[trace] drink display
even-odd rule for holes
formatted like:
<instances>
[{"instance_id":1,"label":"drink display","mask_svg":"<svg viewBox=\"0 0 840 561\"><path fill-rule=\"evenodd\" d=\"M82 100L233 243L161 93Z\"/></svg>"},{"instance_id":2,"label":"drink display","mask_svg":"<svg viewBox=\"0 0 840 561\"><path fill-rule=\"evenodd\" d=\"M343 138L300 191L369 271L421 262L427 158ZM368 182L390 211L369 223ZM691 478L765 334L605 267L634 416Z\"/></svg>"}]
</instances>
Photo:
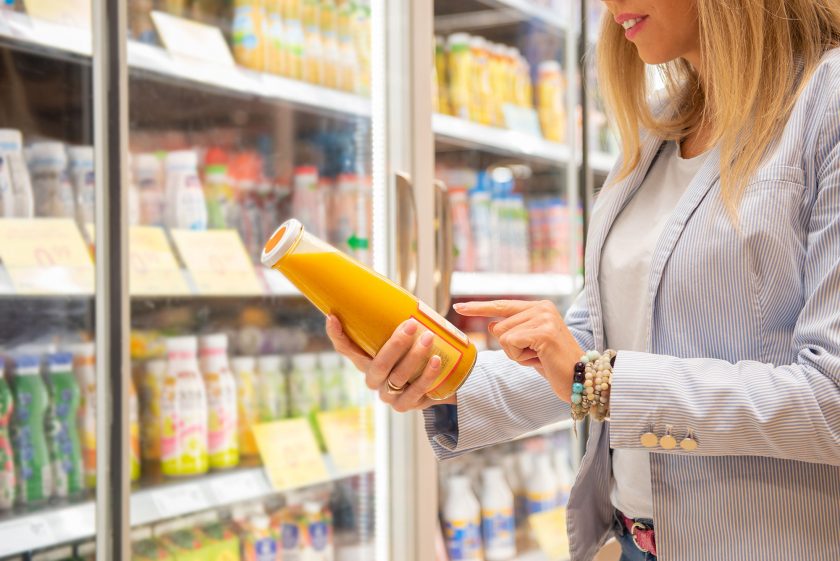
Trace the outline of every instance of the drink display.
<instances>
[{"instance_id":1,"label":"drink display","mask_svg":"<svg viewBox=\"0 0 840 561\"><path fill-rule=\"evenodd\" d=\"M471 489L470 480L463 476L454 476L449 479L447 486L447 497L443 509L444 531L449 559L453 561L483 561L482 546L480 530L481 514L479 503Z\"/></svg>"},{"instance_id":2,"label":"drink display","mask_svg":"<svg viewBox=\"0 0 840 561\"><path fill-rule=\"evenodd\" d=\"M256 362L254 357L239 356L233 358L231 362L236 381L238 410L238 439L240 454L244 456L254 456L258 454L258 450L252 428L259 420L259 413L257 395L257 383Z\"/></svg>"},{"instance_id":3,"label":"drink display","mask_svg":"<svg viewBox=\"0 0 840 561\"><path fill-rule=\"evenodd\" d=\"M57 142L38 142L31 145L26 151L27 158L31 176L35 216L57 218L76 218L76 204L73 186L67 174L68 159L64 144Z\"/></svg>"},{"instance_id":4,"label":"drink display","mask_svg":"<svg viewBox=\"0 0 840 561\"><path fill-rule=\"evenodd\" d=\"M208 414L208 443L209 465L211 469L223 469L235 466L239 463L238 420L237 388L235 379L229 367L227 354L228 340L226 334L216 334L200 337L200 365L206 386Z\"/></svg>"},{"instance_id":5,"label":"drink display","mask_svg":"<svg viewBox=\"0 0 840 561\"><path fill-rule=\"evenodd\" d=\"M173 476L191 475L204 473L208 470L207 431L207 398L203 379L199 370L197 358L197 337L174 337L167 339L168 369L164 380L161 403L161 467L164 475Z\"/></svg>"},{"instance_id":6,"label":"drink display","mask_svg":"<svg viewBox=\"0 0 840 561\"><path fill-rule=\"evenodd\" d=\"M16 470L17 488L17 502L22 505L40 503L50 498L54 491L53 470L51 465L45 424L49 402L49 394L40 374L40 363L37 357L25 355L16 357L13 390L15 407L12 426L13 444Z\"/></svg>"},{"instance_id":7,"label":"drink display","mask_svg":"<svg viewBox=\"0 0 840 561\"><path fill-rule=\"evenodd\" d=\"M505 561L513 558L516 554L515 540L514 497L506 481L504 473L501 467L492 466L484 469L482 473L483 485L480 497L481 507L481 531L484 548L485 561Z\"/></svg>"},{"instance_id":8,"label":"drink display","mask_svg":"<svg viewBox=\"0 0 840 561\"><path fill-rule=\"evenodd\" d=\"M241 65L260 71L265 70L266 36L267 19L263 2L259 0L235 0L234 13L232 25L233 29L233 49L235 58Z\"/></svg>"},{"instance_id":9,"label":"drink display","mask_svg":"<svg viewBox=\"0 0 840 561\"><path fill-rule=\"evenodd\" d=\"M11 509L14 504L16 487L14 455L11 444L10 424L14 409L13 394L4 376L5 370L5 361L0 357L0 511Z\"/></svg>"},{"instance_id":10,"label":"drink display","mask_svg":"<svg viewBox=\"0 0 840 561\"><path fill-rule=\"evenodd\" d=\"M324 314L336 314L342 322L345 331L369 356L374 356L401 323L411 317L435 335L432 352L440 357L440 374L427 394L434 399L444 399L452 395L468 376L476 357L476 350L463 333L407 291L348 257L304 230L298 220L289 220L275 232L263 251L263 263L280 271Z\"/></svg>"},{"instance_id":11,"label":"drink display","mask_svg":"<svg viewBox=\"0 0 840 561\"><path fill-rule=\"evenodd\" d=\"M47 416L46 427L50 457L53 472L54 494L61 499L80 493L85 488L82 451L78 431L78 411L82 392L73 373L73 354L61 352L48 356L48 372L50 403Z\"/></svg>"}]
</instances>

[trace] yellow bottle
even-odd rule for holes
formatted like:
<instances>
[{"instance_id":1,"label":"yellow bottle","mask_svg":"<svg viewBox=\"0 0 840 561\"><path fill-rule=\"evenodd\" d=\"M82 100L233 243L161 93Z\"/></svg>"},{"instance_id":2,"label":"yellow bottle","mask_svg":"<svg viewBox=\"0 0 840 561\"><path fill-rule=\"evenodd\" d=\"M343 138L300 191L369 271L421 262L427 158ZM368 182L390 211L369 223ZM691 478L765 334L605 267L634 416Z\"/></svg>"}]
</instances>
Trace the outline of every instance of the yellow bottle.
<instances>
[{"instance_id":1,"label":"yellow bottle","mask_svg":"<svg viewBox=\"0 0 840 561\"><path fill-rule=\"evenodd\" d=\"M451 114L462 119L469 119L472 84L473 84L472 69L473 62L470 46L470 36L465 33L456 33L448 37L449 104Z\"/></svg>"},{"instance_id":2,"label":"yellow bottle","mask_svg":"<svg viewBox=\"0 0 840 561\"><path fill-rule=\"evenodd\" d=\"M566 116L565 112L563 78L561 66L557 61L549 60L542 62L539 66L537 89L538 113L543 135L547 140L558 142L565 142Z\"/></svg>"},{"instance_id":3,"label":"yellow bottle","mask_svg":"<svg viewBox=\"0 0 840 561\"><path fill-rule=\"evenodd\" d=\"M303 78L303 60L305 44L305 36L301 14L301 0L282 0L282 17L284 25L284 30L286 35L284 41L286 53L286 70L285 75L293 79L300 80Z\"/></svg>"},{"instance_id":4,"label":"yellow bottle","mask_svg":"<svg viewBox=\"0 0 840 561\"><path fill-rule=\"evenodd\" d=\"M286 54L285 41L286 33L282 15L282 0L265 0L267 22L266 27L266 71L274 74L283 75L287 74L286 65Z\"/></svg>"},{"instance_id":5,"label":"yellow bottle","mask_svg":"<svg viewBox=\"0 0 840 561\"><path fill-rule=\"evenodd\" d=\"M374 356L403 321L412 318L435 335L431 351L441 358L440 374L426 395L432 399L441 400L451 396L463 383L471 371L477 356L476 348L463 333L436 312L407 291L305 231L299 221L291 218L275 231L263 250L262 263L281 272L323 313L336 315L342 323L345 333L369 355Z\"/></svg>"},{"instance_id":6,"label":"yellow bottle","mask_svg":"<svg viewBox=\"0 0 840 561\"><path fill-rule=\"evenodd\" d=\"M321 33L320 6L318 0L302 0L302 17L305 40L303 55L303 80L315 84L323 84L324 76L323 42Z\"/></svg>"},{"instance_id":7,"label":"yellow bottle","mask_svg":"<svg viewBox=\"0 0 840 561\"><path fill-rule=\"evenodd\" d=\"M248 68L260 71L265 69L266 20L265 7L262 0L235 0L232 35L233 33L233 46L234 56L238 63Z\"/></svg>"},{"instance_id":8,"label":"yellow bottle","mask_svg":"<svg viewBox=\"0 0 840 561\"><path fill-rule=\"evenodd\" d=\"M321 0L320 7L320 26L322 42L323 76L323 85L330 88L338 88L339 58L338 25L338 15L335 0Z\"/></svg>"}]
</instances>

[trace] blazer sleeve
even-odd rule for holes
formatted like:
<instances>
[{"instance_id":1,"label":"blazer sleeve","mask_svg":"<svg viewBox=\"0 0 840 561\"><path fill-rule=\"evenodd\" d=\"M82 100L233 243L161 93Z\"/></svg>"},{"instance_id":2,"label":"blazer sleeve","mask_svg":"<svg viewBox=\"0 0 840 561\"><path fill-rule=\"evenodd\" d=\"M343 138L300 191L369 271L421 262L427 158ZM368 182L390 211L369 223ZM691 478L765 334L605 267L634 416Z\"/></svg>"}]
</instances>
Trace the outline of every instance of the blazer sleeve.
<instances>
[{"instance_id":1,"label":"blazer sleeve","mask_svg":"<svg viewBox=\"0 0 840 561\"><path fill-rule=\"evenodd\" d=\"M640 435L650 430L661 436L669 425L678 441L691 428L699 445L694 452L682 452L680 447L665 453L715 455L741 455L762 456L840 466L840 96L836 96L827 124L822 129L815 162L817 189L811 211L803 274L805 293L804 305L795 327L792 344L798 353L793 364L776 365L745 361L734 364L719 360L686 359L619 350L615 365L611 395L610 443L613 448L641 448Z\"/></svg>"},{"instance_id":2,"label":"blazer sleeve","mask_svg":"<svg viewBox=\"0 0 840 561\"><path fill-rule=\"evenodd\" d=\"M474 370L457 393L457 408L434 406L423 411L426 432L438 459L448 459L479 448L507 441L569 416L569 405L558 398L547 381L532 368L522 366L508 358L503 351L487 351L480 353ZM582 292L566 314L566 321L572 333L583 348L593 348L593 338Z\"/></svg>"}]
</instances>

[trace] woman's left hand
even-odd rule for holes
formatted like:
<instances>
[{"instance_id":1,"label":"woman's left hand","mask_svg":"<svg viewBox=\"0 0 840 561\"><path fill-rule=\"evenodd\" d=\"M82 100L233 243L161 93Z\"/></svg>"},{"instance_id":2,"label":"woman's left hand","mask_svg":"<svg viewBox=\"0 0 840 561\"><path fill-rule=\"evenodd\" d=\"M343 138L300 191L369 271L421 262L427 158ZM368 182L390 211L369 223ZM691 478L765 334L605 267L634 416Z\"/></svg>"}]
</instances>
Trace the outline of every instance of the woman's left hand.
<instances>
[{"instance_id":1,"label":"woman's left hand","mask_svg":"<svg viewBox=\"0 0 840 561\"><path fill-rule=\"evenodd\" d=\"M464 316L473 316L503 319L491 322L488 328L491 334L498 338L502 348L511 359L522 365L535 368L550 384L557 395L566 402L570 402L574 367L584 352L568 329L556 306L550 301L495 300L460 303L454 305L455 311Z\"/></svg>"}]
</instances>

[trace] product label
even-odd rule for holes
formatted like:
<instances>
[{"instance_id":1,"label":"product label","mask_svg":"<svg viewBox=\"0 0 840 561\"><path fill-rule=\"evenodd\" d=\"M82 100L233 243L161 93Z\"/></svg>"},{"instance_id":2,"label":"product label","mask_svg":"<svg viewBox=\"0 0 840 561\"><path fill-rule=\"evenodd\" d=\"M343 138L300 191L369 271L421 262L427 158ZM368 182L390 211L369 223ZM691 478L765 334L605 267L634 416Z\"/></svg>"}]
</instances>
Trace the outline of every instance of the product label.
<instances>
[{"instance_id":1,"label":"product label","mask_svg":"<svg viewBox=\"0 0 840 561\"><path fill-rule=\"evenodd\" d=\"M543 492L539 493L535 492L529 492L526 496L526 508L527 514L534 514L551 510L557 507L557 495L553 493L547 493Z\"/></svg>"},{"instance_id":2,"label":"product label","mask_svg":"<svg viewBox=\"0 0 840 561\"><path fill-rule=\"evenodd\" d=\"M282 548L284 552L289 551L297 551L300 547L300 527L296 524L287 522L282 524L281 531Z\"/></svg>"},{"instance_id":3,"label":"product label","mask_svg":"<svg viewBox=\"0 0 840 561\"><path fill-rule=\"evenodd\" d=\"M327 525L323 522L311 522L308 528L311 547L316 551L323 551L327 549L329 542L329 534Z\"/></svg>"},{"instance_id":4,"label":"product label","mask_svg":"<svg viewBox=\"0 0 840 561\"><path fill-rule=\"evenodd\" d=\"M164 385L162 405L161 457L165 473L170 474L202 472L206 470L207 438L206 426L207 414L205 398L199 385L193 380L197 373L184 371L175 376L167 376Z\"/></svg>"},{"instance_id":5,"label":"product label","mask_svg":"<svg viewBox=\"0 0 840 561\"><path fill-rule=\"evenodd\" d=\"M253 557L247 555L246 557L255 561L275 561L277 557L277 545L275 539L268 537L270 538L265 538L259 539L253 542Z\"/></svg>"},{"instance_id":6,"label":"product label","mask_svg":"<svg viewBox=\"0 0 840 561\"><path fill-rule=\"evenodd\" d=\"M210 373L205 375L208 406L208 451L211 456L231 454L237 450L236 438L237 424L237 400L235 384L229 382L217 373Z\"/></svg>"},{"instance_id":7,"label":"product label","mask_svg":"<svg viewBox=\"0 0 840 561\"><path fill-rule=\"evenodd\" d=\"M16 394L15 413L15 422L13 434L15 458L19 477L17 481L19 501L24 504L49 498L53 490L52 467L49 461L43 426L38 426L39 420L32 421L35 414L37 396L30 392L18 390ZM23 382L18 381L18 386Z\"/></svg>"},{"instance_id":8,"label":"product label","mask_svg":"<svg viewBox=\"0 0 840 561\"><path fill-rule=\"evenodd\" d=\"M422 301L418 301L418 309L420 313L465 345L469 345L469 339L465 334L450 322Z\"/></svg>"},{"instance_id":9,"label":"product label","mask_svg":"<svg viewBox=\"0 0 840 561\"><path fill-rule=\"evenodd\" d=\"M450 561L475 561L481 559L481 542L478 524L474 521L462 520L454 520L445 522L445 535Z\"/></svg>"},{"instance_id":10,"label":"product label","mask_svg":"<svg viewBox=\"0 0 840 561\"><path fill-rule=\"evenodd\" d=\"M510 547L514 544L514 517L512 508L505 509L482 509L482 536L484 541L484 545L487 550Z\"/></svg>"}]
</instances>

